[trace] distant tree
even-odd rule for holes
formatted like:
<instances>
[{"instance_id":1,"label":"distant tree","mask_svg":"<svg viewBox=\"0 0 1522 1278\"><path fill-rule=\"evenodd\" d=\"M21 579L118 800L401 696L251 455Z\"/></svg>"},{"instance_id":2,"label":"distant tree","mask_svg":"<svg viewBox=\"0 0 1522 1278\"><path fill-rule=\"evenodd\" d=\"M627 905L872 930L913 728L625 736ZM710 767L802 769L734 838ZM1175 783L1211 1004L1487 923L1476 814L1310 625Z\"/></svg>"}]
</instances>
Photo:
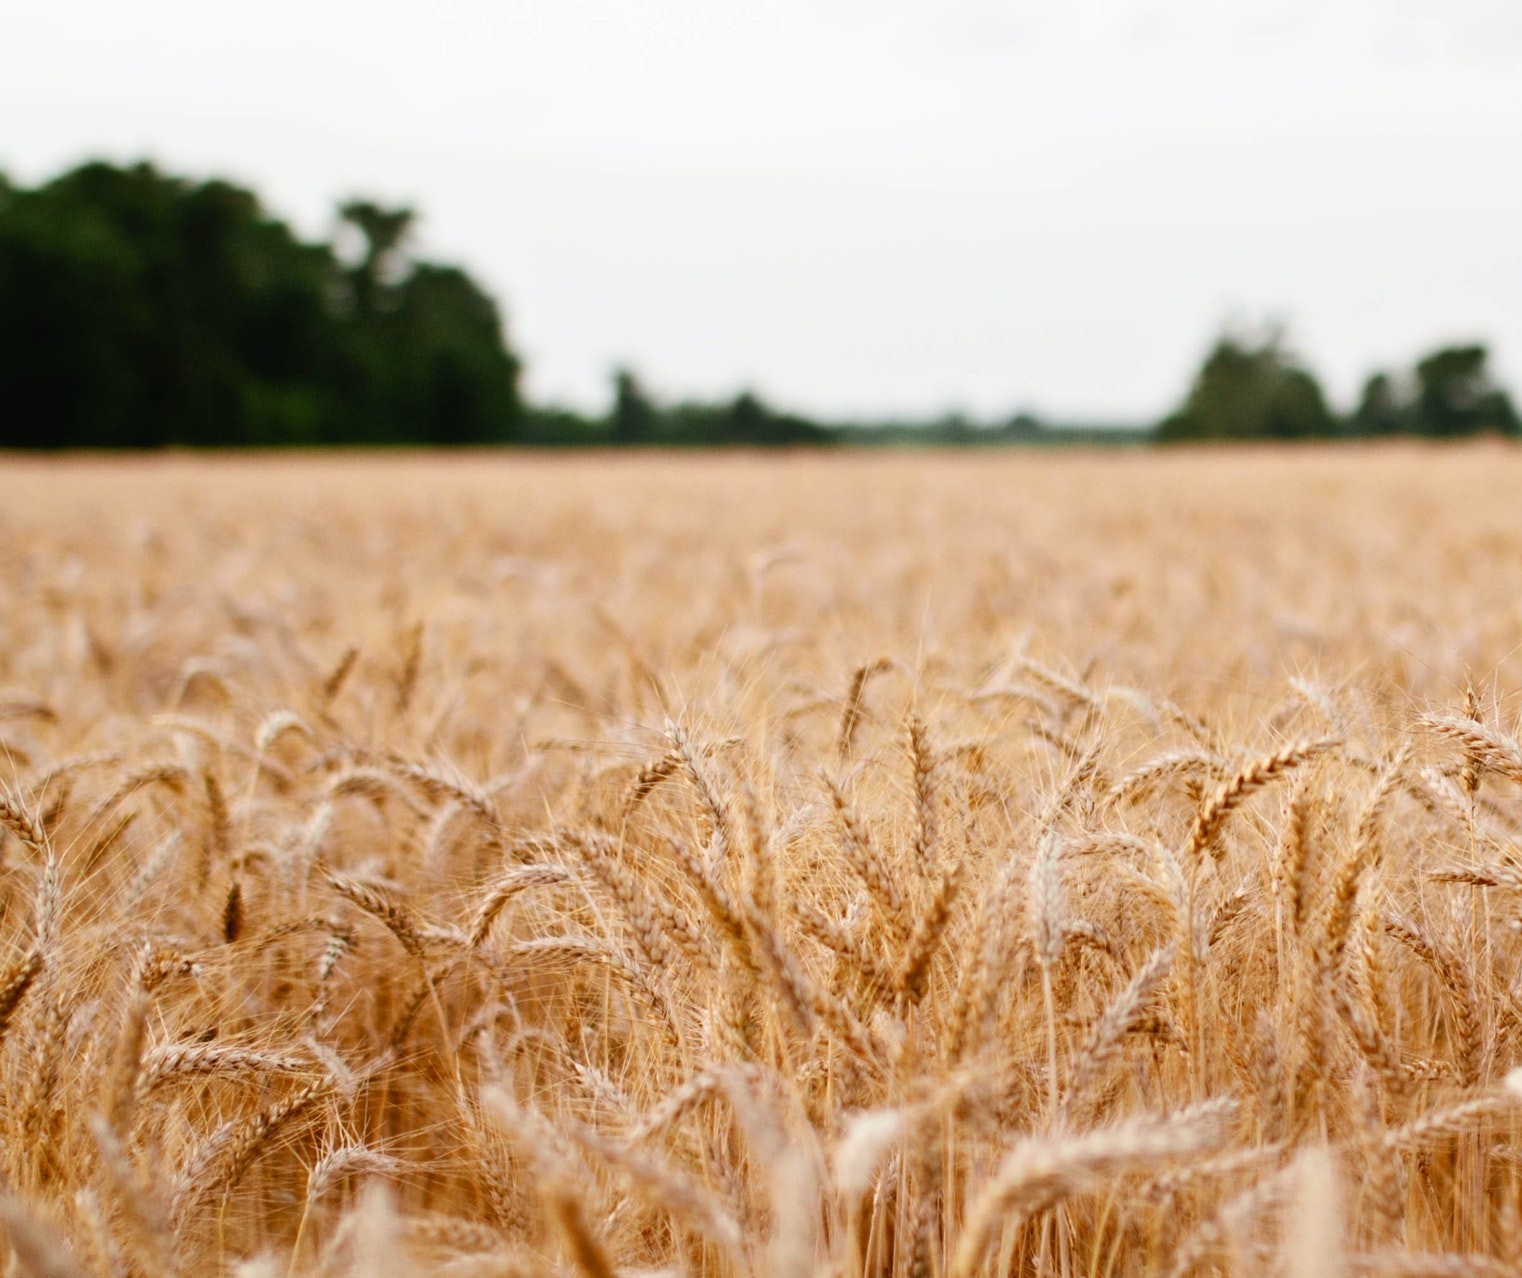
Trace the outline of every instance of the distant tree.
<instances>
[{"instance_id":1,"label":"distant tree","mask_svg":"<svg viewBox=\"0 0 1522 1278\"><path fill-rule=\"evenodd\" d=\"M1161 440L1216 439L1295 439L1332 435L1335 423L1317 381L1284 346L1282 332L1274 329L1260 339L1233 333L1221 337L1206 358L1182 406L1161 424L1157 433Z\"/></svg>"},{"instance_id":2,"label":"distant tree","mask_svg":"<svg viewBox=\"0 0 1522 1278\"><path fill-rule=\"evenodd\" d=\"M366 239L363 258L347 270L330 245L302 243L248 191L223 181L191 182L140 164L125 168L91 162L30 191L0 187L0 445L34 447L283 444L350 442L485 442L514 438L520 417L519 370L494 303L462 270L407 260L403 249L415 215L358 200L344 206L344 216Z\"/></svg>"},{"instance_id":3,"label":"distant tree","mask_svg":"<svg viewBox=\"0 0 1522 1278\"><path fill-rule=\"evenodd\" d=\"M493 443L512 437L518 429L521 409L518 388L520 364L504 343L501 318L494 302L462 270L423 263L414 268L397 291L394 314L387 318L394 352L395 419L406 437L441 445Z\"/></svg>"},{"instance_id":4,"label":"distant tree","mask_svg":"<svg viewBox=\"0 0 1522 1278\"><path fill-rule=\"evenodd\" d=\"M971 421L966 412L960 409L950 409L931 422L926 429L929 437L940 443L951 445L964 444L977 438L979 428Z\"/></svg>"},{"instance_id":5,"label":"distant tree","mask_svg":"<svg viewBox=\"0 0 1522 1278\"><path fill-rule=\"evenodd\" d=\"M739 393L727 407L719 423L719 428L726 442L753 446L771 442L774 431L774 415L757 394L748 389Z\"/></svg>"},{"instance_id":6,"label":"distant tree","mask_svg":"<svg viewBox=\"0 0 1522 1278\"><path fill-rule=\"evenodd\" d=\"M283 224L266 217L253 194L224 182L188 183L143 164L124 169L97 163L83 166L35 190L16 192L0 210L0 438L9 444L89 446L293 442L309 437L343 408L333 374L346 360L329 312L333 291L340 282L337 263L325 248L301 245Z\"/></svg>"},{"instance_id":7,"label":"distant tree","mask_svg":"<svg viewBox=\"0 0 1522 1278\"><path fill-rule=\"evenodd\" d=\"M1442 348L1421 359L1416 366L1416 430L1428 436L1449 437L1491 431L1514 435L1519 432L1518 415L1508 395L1491 378L1487 368L1488 352L1484 345L1475 344Z\"/></svg>"},{"instance_id":8,"label":"distant tree","mask_svg":"<svg viewBox=\"0 0 1522 1278\"><path fill-rule=\"evenodd\" d=\"M342 219L359 231L365 242L364 255L351 272L356 308L363 317L384 308L386 296L392 287L400 283L404 270L403 250L416 221L416 213L408 207L386 208L368 200L349 200L338 207Z\"/></svg>"},{"instance_id":9,"label":"distant tree","mask_svg":"<svg viewBox=\"0 0 1522 1278\"><path fill-rule=\"evenodd\" d=\"M678 447L736 446L760 448L829 443L836 437L829 429L800 416L777 411L753 391L744 390L728 401L682 401L663 406L653 400L630 369L620 368L613 373L613 401L605 426L607 438L615 443L629 445L656 443Z\"/></svg>"},{"instance_id":10,"label":"distant tree","mask_svg":"<svg viewBox=\"0 0 1522 1278\"><path fill-rule=\"evenodd\" d=\"M1381 370L1371 375L1365 382L1358 405L1348 423L1348 433L1363 436L1389 436L1409 430L1412 424L1410 397L1393 376Z\"/></svg>"},{"instance_id":11,"label":"distant tree","mask_svg":"<svg viewBox=\"0 0 1522 1278\"><path fill-rule=\"evenodd\" d=\"M654 435L660 414L634 373L626 367L619 367L613 373L613 402L610 412L610 430L613 440L620 444L634 444L650 441Z\"/></svg>"},{"instance_id":12,"label":"distant tree","mask_svg":"<svg viewBox=\"0 0 1522 1278\"><path fill-rule=\"evenodd\" d=\"M1411 373L1395 376L1381 370L1367 379L1358 406L1347 422L1349 433L1368 436L1414 433L1440 438L1470 435L1488 430L1508 434L1519 434L1518 416L1509 396L1489 375L1487 348L1478 344L1440 348L1419 360Z\"/></svg>"},{"instance_id":13,"label":"distant tree","mask_svg":"<svg viewBox=\"0 0 1522 1278\"><path fill-rule=\"evenodd\" d=\"M798 414L780 411L767 403L753 390L744 390L717 412L715 426L717 434L715 442L756 447L781 447L831 444L837 437L834 431L816 421Z\"/></svg>"},{"instance_id":14,"label":"distant tree","mask_svg":"<svg viewBox=\"0 0 1522 1278\"><path fill-rule=\"evenodd\" d=\"M606 444L608 440L607 421L561 405L538 405L525 408L521 437L524 443L536 446L557 447L573 447Z\"/></svg>"}]
</instances>

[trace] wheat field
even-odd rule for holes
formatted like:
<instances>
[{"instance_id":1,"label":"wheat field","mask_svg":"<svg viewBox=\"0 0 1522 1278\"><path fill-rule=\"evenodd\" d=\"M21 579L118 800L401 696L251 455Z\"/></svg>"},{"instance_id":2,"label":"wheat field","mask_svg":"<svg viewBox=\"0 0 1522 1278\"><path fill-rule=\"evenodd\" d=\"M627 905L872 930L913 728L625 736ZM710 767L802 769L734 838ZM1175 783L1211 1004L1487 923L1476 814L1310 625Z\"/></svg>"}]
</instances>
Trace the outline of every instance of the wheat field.
<instances>
[{"instance_id":1,"label":"wheat field","mask_svg":"<svg viewBox=\"0 0 1522 1278\"><path fill-rule=\"evenodd\" d=\"M1450 450L1060 454L8 460L0 527L0 1215L12 1274L70 1276L708 1275L725 1278L1517 1275L1522 1263L1522 657L1522 453L1493 445Z\"/></svg>"}]
</instances>

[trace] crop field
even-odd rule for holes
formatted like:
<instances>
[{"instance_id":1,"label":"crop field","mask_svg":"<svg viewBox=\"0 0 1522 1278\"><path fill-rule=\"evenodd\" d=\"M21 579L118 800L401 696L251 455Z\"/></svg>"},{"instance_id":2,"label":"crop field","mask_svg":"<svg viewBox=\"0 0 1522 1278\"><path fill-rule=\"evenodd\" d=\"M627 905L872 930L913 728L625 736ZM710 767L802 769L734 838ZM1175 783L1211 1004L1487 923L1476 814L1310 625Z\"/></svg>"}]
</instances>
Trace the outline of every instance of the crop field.
<instances>
[{"instance_id":1,"label":"crop field","mask_svg":"<svg viewBox=\"0 0 1522 1278\"><path fill-rule=\"evenodd\" d=\"M159 1276L650 1275L781 1278L1497 1276L1522 1270L1522 451L1485 446L1268 452L369 457L0 461L0 1221L20 1276Z\"/></svg>"}]
</instances>

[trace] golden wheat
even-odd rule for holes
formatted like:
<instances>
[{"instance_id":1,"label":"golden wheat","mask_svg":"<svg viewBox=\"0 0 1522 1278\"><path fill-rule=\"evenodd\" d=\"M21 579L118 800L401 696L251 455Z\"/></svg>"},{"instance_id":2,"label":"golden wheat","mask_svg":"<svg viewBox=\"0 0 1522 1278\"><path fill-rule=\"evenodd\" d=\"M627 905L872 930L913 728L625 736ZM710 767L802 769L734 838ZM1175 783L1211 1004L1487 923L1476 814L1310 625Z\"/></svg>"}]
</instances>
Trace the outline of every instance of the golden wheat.
<instances>
[{"instance_id":1,"label":"golden wheat","mask_svg":"<svg viewBox=\"0 0 1522 1278\"><path fill-rule=\"evenodd\" d=\"M1138 1278L1147 1275L1495 1275L1522 1272L1522 753L1517 744L1522 676L1522 455L1490 446L1467 449L1006 456L9 460L0 570L0 1228L17 1274L68 1276L690 1275L694 1278Z\"/></svg>"}]
</instances>

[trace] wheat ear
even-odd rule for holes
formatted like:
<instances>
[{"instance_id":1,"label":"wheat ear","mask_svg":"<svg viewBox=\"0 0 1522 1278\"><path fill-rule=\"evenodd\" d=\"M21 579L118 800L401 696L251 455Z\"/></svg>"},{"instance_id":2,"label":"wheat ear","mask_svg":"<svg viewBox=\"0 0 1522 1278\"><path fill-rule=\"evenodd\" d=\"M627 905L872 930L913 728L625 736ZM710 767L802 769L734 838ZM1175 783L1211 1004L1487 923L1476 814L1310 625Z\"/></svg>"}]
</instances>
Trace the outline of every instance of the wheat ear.
<instances>
[{"instance_id":1,"label":"wheat ear","mask_svg":"<svg viewBox=\"0 0 1522 1278\"><path fill-rule=\"evenodd\" d=\"M1217 841L1226 819L1250 796L1276 778L1339 744L1336 737L1295 743L1245 765L1236 774L1222 782L1198 811L1188 839L1184 861L1193 862L1208 851L1218 861L1223 853Z\"/></svg>"}]
</instances>

